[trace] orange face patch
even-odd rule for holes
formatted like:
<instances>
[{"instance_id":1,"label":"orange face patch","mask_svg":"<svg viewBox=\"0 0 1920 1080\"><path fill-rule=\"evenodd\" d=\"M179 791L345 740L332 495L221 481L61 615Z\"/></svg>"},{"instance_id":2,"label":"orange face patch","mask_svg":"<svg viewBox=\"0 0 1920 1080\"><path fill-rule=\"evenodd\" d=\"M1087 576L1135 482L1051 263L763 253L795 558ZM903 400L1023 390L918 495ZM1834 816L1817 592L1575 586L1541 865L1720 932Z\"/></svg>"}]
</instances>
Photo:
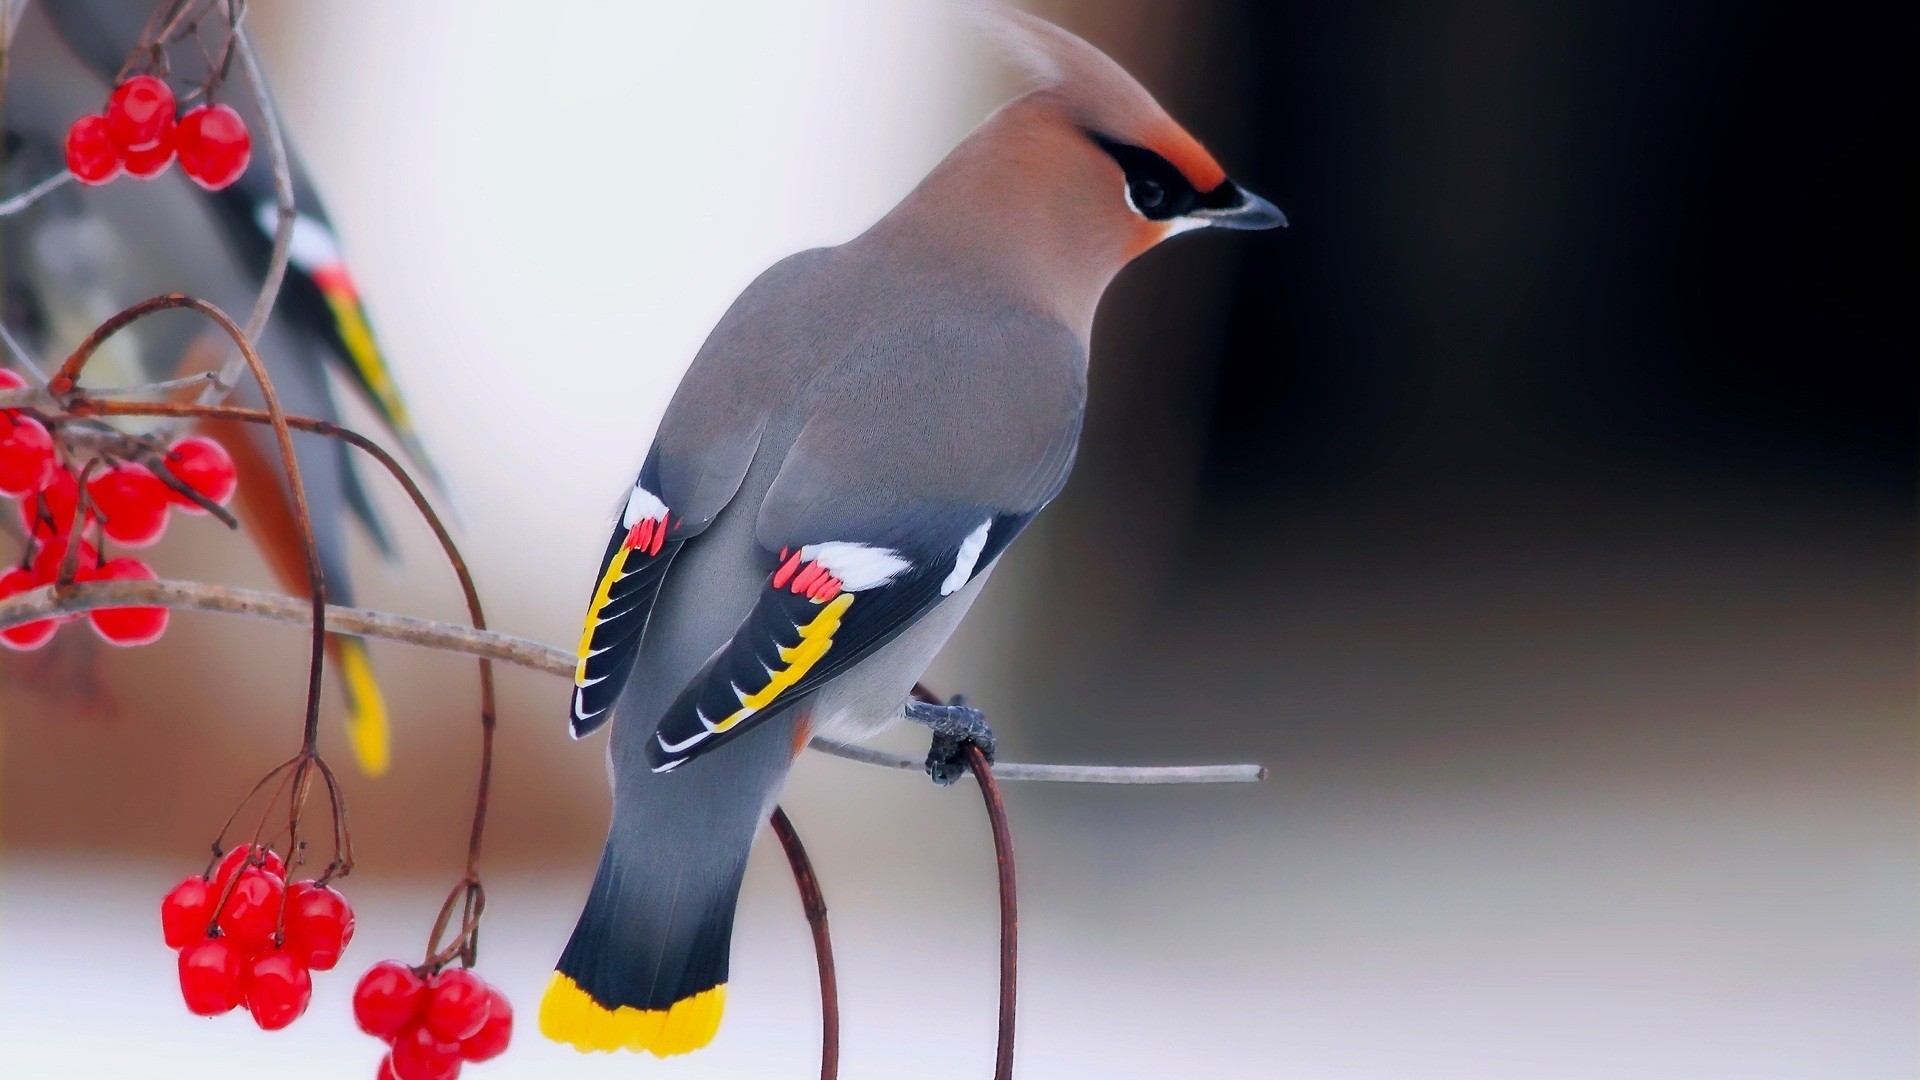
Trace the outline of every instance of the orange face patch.
<instances>
[{"instance_id":1,"label":"orange face patch","mask_svg":"<svg viewBox=\"0 0 1920 1080\"><path fill-rule=\"evenodd\" d=\"M1168 222L1148 220L1137 216L1132 216L1130 240L1127 250L1127 259L1137 258L1165 239L1172 228Z\"/></svg>"}]
</instances>

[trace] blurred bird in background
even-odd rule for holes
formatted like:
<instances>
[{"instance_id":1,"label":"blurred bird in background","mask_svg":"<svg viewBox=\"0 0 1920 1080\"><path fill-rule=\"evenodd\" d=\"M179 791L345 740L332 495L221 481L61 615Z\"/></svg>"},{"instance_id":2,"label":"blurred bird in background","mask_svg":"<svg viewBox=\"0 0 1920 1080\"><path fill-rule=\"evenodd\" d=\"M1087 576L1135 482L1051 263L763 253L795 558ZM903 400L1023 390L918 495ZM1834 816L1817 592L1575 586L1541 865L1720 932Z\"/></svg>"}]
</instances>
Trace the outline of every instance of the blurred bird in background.
<instances>
[{"instance_id":1,"label":"blurred bird in background","mask_svg":"<svg viewBox=\"0 0 1920 1080\"><path fill-rule=\"evenodd\" d=\"M269 153L259 144L248 169L234 185L210 194L197 189L176 169L149 183L124 180L95 189L69 184L0 223L4 243L7 325L39 351L65 349L118 309L156 292L182 292L206 298L241 319L250 308L270 262L278 215ZM336 370L355 386L427 479L444 491L386 363L331 225L303 166L288 147L297 214L287 272L259 349L287 411L335 421L341 417L328 374ZM16 190L63 169L63 136L75 118L98 110L154 20L155 6L118 0L45 0L29 5L13 40L5 113L7 189ZM383 556L395 557L393 544L344 445L333 440L295 440L331 602L351 605L355 596L347 554L347 519L357 520ZM237 511L283 589L306 595L308 580L290 499L269 432L253 426L208 424L234 456L241 477ZM224 361L230 345L194 321L163 314L110 338L88 370L94 385L147 383L212 370ZM346 698L348 740L361 767L372 776L385 772L390 759L386 707L362 640L335 634L326 644ZM199 35L171 43L165 53L177 82L188 87L204 81L228 25L216 5L209 5ZM253 132L266 131L243 78L220 85L218 100L240 111ZM237 399L257 406L258 393L244 378Z\"/></svg>"},{"instance_id":2,"label":"blurred bird in background","mask_svg":"<svg viewBox=\"0 0 1920 1080\"><path fill-rule=\"evenodd\" d=\"M1039 85L985 121L877 225L845 245L793 255L761 275L721 319L678 388L606 549L582 634L570 722L577 738L612 720L613 819L592 890L543 1000L541 1030L582 1050L692 1051L713 1039L723 1009L734 910L753 837L810 736L861 739L904 717L934 729L927 771L939 783L957 779L964 742L991 751L992 736L978 710L908 701L912 688L972 603L1003 550L1060 490L1070 471L1084 415L1089 338L1098 301L1119 269L1166 238L1197 228L1269 229L1286 223L1275 207L1243 190L1120 66L1081 40L1032 16L990 8L983 17Z\"/></svg>"}]
</instances>

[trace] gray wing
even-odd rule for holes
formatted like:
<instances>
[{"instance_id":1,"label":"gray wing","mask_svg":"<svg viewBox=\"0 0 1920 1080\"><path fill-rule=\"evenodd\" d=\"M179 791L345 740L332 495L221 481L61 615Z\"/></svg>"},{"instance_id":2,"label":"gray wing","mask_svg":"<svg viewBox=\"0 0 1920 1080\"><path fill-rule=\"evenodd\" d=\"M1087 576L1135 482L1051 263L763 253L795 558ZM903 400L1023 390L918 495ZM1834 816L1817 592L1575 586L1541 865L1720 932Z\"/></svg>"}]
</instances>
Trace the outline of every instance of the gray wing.
<instances>
[{"instance_id":1,"label":"gray wing","mask_svg":"<svg viewBox=\"0 0 1920 1080\"><path fill-rule=\"evenodd\" d=\"M602 558L578 645L575 685L569 713L571 732L579 738L603 726L634 668L645 631L677 552L706 530L737 493L755 455L773 407L792 395L797 357L788 342L797 335L770 329L780 324L776 313L805 309L811 273L824 253L805 251L770 268L736 300L697 354L668 408L635 485L627 495Z\"/></svg>"},{"instance_id":2,"label":"gray wing","mask_svg":"<svg viewBox=\"0 0 1920 1080\"><path fill-rule=\"evenodd\" d=\"M857 664L983 570L1061 488L1069 471L1085 405L1081 346L1063 327L1011 313L964 327L943 326L938 319L890 344L889 354L830 368L807 389L808 423L789 451L761 506L755 533L771 568L753 611L668 709L646 751L655 771L670 770L730 740Z\"/></svg>"}]
</instances>

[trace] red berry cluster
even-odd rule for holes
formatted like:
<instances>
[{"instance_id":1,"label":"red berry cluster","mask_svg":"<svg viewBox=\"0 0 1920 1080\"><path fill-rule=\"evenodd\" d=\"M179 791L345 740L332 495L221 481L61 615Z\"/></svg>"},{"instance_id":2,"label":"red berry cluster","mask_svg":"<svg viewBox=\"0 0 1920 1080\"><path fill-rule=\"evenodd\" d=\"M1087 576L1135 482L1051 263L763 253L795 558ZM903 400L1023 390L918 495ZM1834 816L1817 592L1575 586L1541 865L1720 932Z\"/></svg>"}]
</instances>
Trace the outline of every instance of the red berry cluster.
<instances>
[{"instance_id":1,"label":"red berry cluster","mask_svg":"<svg viewBox=\"0 0 1920 1080\"><path fill-rule=\"evenodd\" d=\"M359 1028L391 1045L391 1050L381 1063L378 1080L455 1080L465 1062L484 1062L504 1052L511 1039L513 1020L511 1004L503 993L466 968L449 968L429 977L420 970L392 960L377 963L362 977L353 995L353 1011Z\"/></svg>"},{"instance_id":2,"label":"red berry cluster","mask_svg":"<svg viewBox=\"0 0 1920 1080\"><path fill-rule=\"evenodd\" d=\"M242 116L224 104L202 104L177 117L174 93L162 79L145 73L125 79L113 90L103 113L81 117L70 126L64 151L68 170L83 184L102 185L124 173L145 180L163 173L177 157L189 178L207 190L218 191L233 183L246 169L251 157L251 138Z\"/></svg>"},{"instance_id":3,"label":"red berry cluster","mask_svg":"<svg viewBox=\"0 0 1920 1080\"><path fill-rule=\"evenodd\" d=\"M0 410L0 498L19 499L20 518L29 543L23 564L0 572L0 600L56 581L72 548L75 556L74 581L153 580L156 574L142 561L130 557L104 558L99 547L106 539L133 548L151 545L165 532L169 507L196 514L206 513L198 504L173 490L146 466L123 460L91 474L85 487L89 508L82 521L80 480L57 456L52 437L39 421L15 410ZM218 505L229 501L237 486L237 473L229 454L214 440L196 435L176 443L165 455L166 469L186 486ZM86 615L97 634L112 644L128 646L149 644L163 634L169 618L164 607L97 608ZM78 615L44 619L0 630L0 645L22 652L47 645L62 623L79 619ZM0 369L0 390L22 389L26 384L12 373ZM94 529L98 543L85 539L87 529Z\"/></svg>"},{"instance_id":4,"label":"red berry cluster","mask_svg":"<svg viewBox=\"0 0 1920 1080\"><path fill-rule=\"evenodd\" d=\"M214 1017L244 1004L259 1028L278 1031L305 1013L311 997L311 972L333 969L353 935L355 922L351 908L341 893L312 879L287 885L284 860L269 848L242 844L223 856L210 879L196 875L180 883L162 900L161 915L165 944L177 950L180 988L187 1008L196 1015Z\"/></svg>"}]
</instances>

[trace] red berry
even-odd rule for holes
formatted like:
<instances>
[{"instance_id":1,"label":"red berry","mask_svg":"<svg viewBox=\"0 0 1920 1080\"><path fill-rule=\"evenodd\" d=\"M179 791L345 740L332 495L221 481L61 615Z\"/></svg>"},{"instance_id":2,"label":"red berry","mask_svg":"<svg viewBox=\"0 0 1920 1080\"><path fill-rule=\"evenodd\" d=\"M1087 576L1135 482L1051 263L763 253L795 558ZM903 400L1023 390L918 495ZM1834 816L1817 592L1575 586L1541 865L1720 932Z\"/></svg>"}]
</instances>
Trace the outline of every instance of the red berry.
<instances>
[{"instance_id":1,"label":"red berry","mask_svg":"<svg viewBox=\"0 0 1920 1080\"><path fill-rule=\"evenodd\" d=\"M122 152L109 135L106 117L100 115L88 115L77 119L70 127L65 142L65 161L68 169L81 184L102 185L119 176L124 166Z\"/></svg>"},{"instance_id":2,"label":"red berry","mask_svg":"<svg viewBox=\"0 0 1920 1080\"><path fill-rule=\"evenodd\" d=\"M255 957L248 963L244 983L246 1004L257 1025L265 1031L279 1030L289 1025L306 1011L311 998L312 985L309 970L283 950L275 949Z\"/></svg>"},{"instance_id":3,"label":"red berry","mask_svg":"<svg viewBox=\"0 0 1920 1080\"><path fill-rule=\"evenodd\" d=\"M402 1029L394 1039L391 1055L395 1074L401 1080L453 1080L462 1069L458 1043L441 1039L424 1024L412 1024Z\"/></svg>"},{"instance_id":4,"label":"red berry","mask_svg":"<svg viewBox=\"0 0 1920 1080\"><path fill-rule=\"evenodd\" d=\"M79 500L79 488L76 478L66 467L56 464L49 480L35 497L23 498L18 505L23 529L35 540L44 541L58 534L72 531ZM90 510L86 523L91 525L94 519Z\"/></svg>"},{"instance_id":5,"label":"red berry","mask_svg":"<svg viewBox=\"0 0 1920 1080\"><path fill-rule=\"evenodd\" d=\"M148 150L158 144L173 126L175 118L175 100L171 89L159 78L144 74L131 77L116 87L110 95L104 118L106 133L115 145L126 151Z\"/></svg>"},{"instance_id":6,"label":"red berry","mask_svg":"<svg viewBox=\"0 0 1920 1080\"><path fill-rule=\"evenodd\" d=\"M250 844L240 844L225 853L216 866L212 880L216 894L225 889L226 883L247 864L252 864L283 880L286 874L285 864L280 855L270 848L260 847Z\"/></svg>"},{"instance_id":7,"label":"red berry","mask_svg":"<svg viewBox=\"0 0 1920 1080\"><path fill-rule=\"evenodd\" d=\"M18 390L27 388L28 384L23 378L16 373L6 368L0 368L0 391Z\"/></svg>"},{"instance_id":8,"label":"red berry","mask_svg":"<svg viewBox=\"0 0 1920 1080\"><path fill-rule=\"evenodd\" d=\"M184 880L166 895L162 902L161 913L164 940L169 947L179 949L207 937L216 896L206 878L196 875Z\"/></svg>"},{"instance_id":9,"label":"red berry","mask_svg":"<svg viewBox=\"0 0 1920 1080\"><path fill-rule=\"evenodd\" d=\"M47 644L58 630L59 620L48 618L0 629L0 644L15 651L33 651ZM0 601L42 585L29 570L15 567L0 574Z\"/></svg>"},{"instance_id":10,"label":"red berry","mask_svg":"<svg viewBox=\"0 0 1920 1080\"><path fill-rule=\"evenodd\" d=\"M16 411L0 411L0 496L18 498L40 491L51 481L55 468L54 441L40 421Z\"/></svg>"},{"instance_id":11,"label":"red berry","mask_svg":"<svg viewBox=\"0 0 1920 1080\"><path fill-rule=\"evenodd\" d=\"M354 992L352 1002L356 1023L363 1032L391 1042L397 1033L412 1021L424 1003L425 983L413 970L398 961L389 960L375 964L362 976Z\"/></svg>"},{"instance_id":12,"label":"red berry","mask_svg":"<svg viewBox=\"0 0 1920 1080\"><path fill-rule=\"evenodd\" d=\"M218 926L222 933L230 937L238 948L250 955L268 948L278 927L285 887L282 879L257 867L248 866L239 872L218 918Z\"/></svg>"},{"instance_id":13,"label":"red berry","mask_svg":"<svg viewBox=\"0 0 1920 1080\"><path fill-rule=\"evenodd\" d=\"M332 970L352 937L356 923L350 905L338 891L311 881L302 881L291 886L288 893L285 936L287 951L311 969L321 971Z\"/></svg>"},{"instance_id":14,"label":"red berry","mask_svg":"<svg viewBox=\"0 0 1920 1080\"><path fill-rule=\"evenodd\" d=\"M92 543L64 532L46 541L30 561L30 567L38 582L43 584L55 581L65 564L69 546L77 546L74 575L74 581L91 580L99 568L99 554Z\"/></svg>"},{"instance_id":15,"label":"red berry","mask_svg":"<svg viewBox=\"0 0 1920 1080\"><path fill-rule=\"evenodd\" d=\"M148 546L157 541L165 531L167 510L173 492L142 464L124 462L98 472L87 483L88 494L102 518L105 536L123 545L136 548Z\"/></svg>"},{"instance_id":16,"label":"red berry","mask_svg":"<svg viewBox=\"0 0 1920 1080\"><path fill-rule=\"evenodd\" d=\"M96 608L87 614L95 633L110 644L125 647L133 647L151 644L162 636L169 622L169 613L166 608L154 606ZM105 581L126 580L156 580L156 574L140 560L126 557L108 560L93 576L93 580Z\"/></svg>"},{"instance_id":17,"label":"red berry","mask_svg":"<svg viewBox=\"0 0 1920 1080\"><path fill-rule=\"evenodd\" d=\"M227 939L207 938L182 948L178 958L179 980L184 1001L191 1012L203 1016L217 1016L230 1010L241 1002L243 965L240 954Z\"/></svg>"},{"instance_id":18,"label":"red berry","mask_svg":"<svg viewBox=\"0 0 1920 1080\"><path fill-rule=\"evenodd\" d=\"M511 1004L499 988L488 986L489 1006L488 1019L475 1034L462 1041L460 1051L462 1058L469 1062L481 1062L496 1057L507 1049L512 1034L513 1016Z\"/></svg>"},{"instance_id":19,"label":"red berry","mask_svg":"<svg viewBox=\"0 0 1920 1080\"><path fill-rule=\"evenodd\" d=\"M436 976L430 984L430 994L424 1016L425 1023L437 1037L450 1042L458 1042L472 1036L483 1026L487 1018L490 1001L487 983L466 968L452 968Z\"/></svg>"},{"instance_id":20,"label":"red berry","mask_svg":"<svg viewBox=\"0 0 1920 1080\"><path fill-rule=\"evenodd\" d=\"M196 183L210 191L222 190L240 177L250 163L251 141L245 122L235 110L223 104L196 106L181 117L175 137L175 142L183 171Z\"/></svg>"},{"instance_id":21,"label":"red berry","mask_svg":"<svg viewBox=\"0 0 1920 1080\"><path fill-rule=\"evenodd\" d=\"M157 144L147 149L126 151L125 166L127 175L140 179L151 179L162 174L175 161L176 151L170 124L168 129Z\"/></svg>"},{"instance_id":22,"label":"red berry","mask_svg":"<svg viewBox=\"0 0 1920 1080\"><path fill-rule=\"evenodd\" d=\"M392 1055L389 1053L382 1058L377 1075L375 1080L399 1080L394 1070Z\"/></svg>"},{"instance_id":23,"label":"red berry","mask_svg":"<svg viewBox=\"0 0 1920 1080\"><path fill-rule=\"evenodd\" d=\"M175 478L216 505L224 506L230 501L238 485L237 472L233 460L221 444L206 436L193 436L176 443L166 454L165 465ZM205 510L191 500L177 493L171 493L175 503L189 514L206 514Z\"/></svg>"}]
</instances>

